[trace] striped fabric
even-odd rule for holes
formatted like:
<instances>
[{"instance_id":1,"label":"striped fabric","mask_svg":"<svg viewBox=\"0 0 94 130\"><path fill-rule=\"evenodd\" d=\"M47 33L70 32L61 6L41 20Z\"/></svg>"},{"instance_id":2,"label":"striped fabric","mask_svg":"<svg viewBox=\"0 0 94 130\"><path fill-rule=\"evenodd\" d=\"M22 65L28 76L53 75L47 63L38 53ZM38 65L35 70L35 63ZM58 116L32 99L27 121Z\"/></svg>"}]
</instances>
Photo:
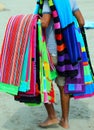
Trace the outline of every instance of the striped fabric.
<instances>
[{"instance_id":1,"label":"striped fabric","mask_svg":"<svg viewBox=\"0 0 94 130\"><path fill-rule=\"evenodd\" d=\"M94 83L93 76L93 71L91 67L88 52L86 48L86 43L84 43L80 29L78 29L78 26L77 21L74 21L74 16L73 18L72 12L70 8L69 1L57 0L48 0L48 2L52 12L52 16L54 21L55 37L57 42L57 48L58 58L57 71L59 75L66 77L65 90L66 91L69 93L73 93L74 98L76 99L86 97L93 95L94 95L94 88L93 81ZM44 0L38 0L37 5L37 13L41 15L42 15L42 9ZM64 12L66 12L66 16L65 14ZM38 10L39 7L39 12ZM89 91L90 89L90 93ZM75 94L76 93L78 94Z\"/></svg>"},{"instance_id":2,"label":"striped fabric","mask_svg":"<svg viewBox=\"0 0 94 130\"><path fill-rule=\"evenodd\" d=\"M60 75L67 77L72 77L76 76L78 72L77 73L77 69L75 69L74 65L78 63L81 58L80 53L80 49L76 39L76 35L75 34L73 21L71 16L70 15L69 13L68 16L70 16L70 20L68 20L68 24L66 26L62 27L60 19L60 17L61 17L65 16L62 14L62 16L59 16L57 11L59 10L56 7L56 2L59 4L58 2L59 2L61 1L57 1L50 0L48 1L52 12L52 14L54 21L55 35L57 43L57 47L58 59L57 71L59 74ZM37 4L39 4L39 12L38 12L41 16L43 4L44 0L40 0L42 1L38 1ZM70 13L72 14L71 7L70 9ZM62 4L62 6L66 7L66 5ZM70 3L64 2L65 4L69 4ZM64 59L61 58L63 57ZM63 3L62 1L61 3ZM72 50L69 50L70 49ZM69 69L70 68L72 69Z\"/></svg>"},{"instance_id":3,"label":"striped fabric","mask_svg":"<svg viewBox=\"0 0 94 130\"><path fill-rule=\"evenodd\" d=\"M30 68L31 69L30 72L31 72L30 75L31 80L30 81L30 90L26 92L22 92L23 86L22 87L20 90L22 90L17 94L19 95L15 96L15 100L22 102L29 103L29 106L31 102L31 105L35 103L38 104L40 104L42 102L46 103L51 102L51 103L55 102L55 92L54 92L52 79L53 79L57 76L54 68L52 67L54 66L50 66L49 62L48 53L46 47L45 39L42 36L41 24L39 20L38 23L38 27L37 25L37 21L38 19L37 14L32 21L31 34L32 34L30 40L31 38L31 54L32 60ZM53 77L52 74L50 74L54 72L55 75ZM32 45L35 46L35 47L32 47ZM34 51L34 48L35 48L36 51ZM37 32L37 36L36 34ZM36 54L34 53L36 52ZM51 69L52 71L50 71ZM36 78L36 82L35 80Z\"/></svg>"},{"instance_id":4,"label":"striped fabric","mask_svg":"<svg viewBox=\"0 0 94 130\"><path fill-rule=\"evenodd\" d=\"M74 95L75 100L76 99L88 97L94 96L94 75L93 68L91 63L90 54L89 56L89 51L86 38L84 27L83 29L82 27L80 31L77 23L77 20L75 19L74 18L75 26L76 30L75 28L77 38L81 46L82 54L82 61L84 72L84 79L85 91L81 93L75 94Z\"/></svg>"},{"instance_id":5,"label":"striped fabric","mask_svg":"<svg viewBox=\"0 0 94 130\"><path fill-rule=\"evenodd\" d=\"M0 91L6 92L10 94L14 95L15 100L31 105L38 105L42 103L54 103L55 101L55 94L53 86L53 79L55 79L57 75L55 68L51 62L50 59L49 53L46 47L45 37L45 33L42 32L41 24L39 20L40 16L36 15L29 14L27 15L22 15L12 16L9 20L6 29L3 43L0 58Z\"/></svg>"},{"instance_id":6,"label":"striped fabric","mask_svg":"<svg viewBox=\"0 0 94 130\"><path fill-rule=\"evenodd\" d=\"M18 87L20 84L20 80L22 68L24 57L24 53L27 45L28 35L28 34L30 30L30 26L32 18L32 15L17 15L19 16L14 16L9 19L6 29L4 39L2 48L1 53L1 57L0 66L1 70L0 79L0 84L2 91L4 91L12 91L13 88L14 90L15 91L11 93L13 94L17 93L18 89ZM6 88L6 84L10 84L9 87L10 88Z\"/></svg>"},{"instance_id":7,"label":"striped fabric","mask_svg":"<svg viewBox=\"0 0 94 130\"><path fill-rule=\"evenodd\" d=\"M82 61L81 64L82 64L80 69L83 73L81 74L79 70L79 74L73 79L66 79L66 84L68 85L65 85L65 92L69 93L73 93L73 97L76 99L84 98L94 96L94 74L90 58L89 53L88 47L86 42L86 38L84 28L82 28L82 31L79 29L78 24L76 19L74 19L75 24L75 28L76 34L77 39L81 46L82 57ZM84 33L84 36L83 35L82 33ZM83 69L83 70L81 69L82 67ZM83 37L85 38L84 40Z\"/></svg>"}]
</instances>

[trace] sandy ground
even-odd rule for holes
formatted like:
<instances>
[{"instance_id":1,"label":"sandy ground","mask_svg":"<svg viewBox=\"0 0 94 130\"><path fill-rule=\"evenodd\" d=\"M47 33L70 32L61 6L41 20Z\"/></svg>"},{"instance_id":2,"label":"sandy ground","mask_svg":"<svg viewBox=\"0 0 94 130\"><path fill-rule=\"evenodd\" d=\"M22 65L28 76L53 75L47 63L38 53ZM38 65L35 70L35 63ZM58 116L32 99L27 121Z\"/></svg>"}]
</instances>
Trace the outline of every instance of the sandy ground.
<instances>
[{"instance_id":1,"label":"sandy ground","mask_svg":"<svg viewBox=\"0 0 94 130\"><path fill-rule=\"evenodd\" d=\"M24 104L14 101L13 97L12 96L5 93L0 92L0 130L39 130L43 129L38 127L38 123L44 120L46 116L46 112L44 107L43 105L38 107L30 107ZM69 130L94 130L94 97L91 97L93 98L77 100L71 99L70 108L70 112L69 116L70 126ZM28 14L32 13L34 8L35 2L32 2L35 0L0 0L0 48L1 48L5 30L6 25L8 20L10 16L20 14ZM77 0L79 4L81 10L84 16L85 20L87 20L94 21L94 0ZM88 43L89 46L91 59L94 67L94 58L93 60L94 54L94 43L94 30L92 29L88 30L86 30L86 32ZM55 106L56 111L58 116L60 117L61 114L60 101L58 90L56 88L56 94L57 98ZM53 130L57 129L59 130L63 130L63 128L58 125L48 128L45 129L49 130Z\"/></svg>"}]
</instances>

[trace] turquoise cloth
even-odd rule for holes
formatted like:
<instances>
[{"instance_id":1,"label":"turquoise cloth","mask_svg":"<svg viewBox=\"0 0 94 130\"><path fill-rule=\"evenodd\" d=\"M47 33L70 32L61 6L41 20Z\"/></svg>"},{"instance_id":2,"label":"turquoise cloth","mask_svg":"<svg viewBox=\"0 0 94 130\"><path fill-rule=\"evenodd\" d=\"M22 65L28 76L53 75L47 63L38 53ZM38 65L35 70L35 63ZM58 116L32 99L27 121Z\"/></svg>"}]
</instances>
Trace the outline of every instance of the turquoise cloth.
<instances>
[{"instance_id":1,"label":"turquoise cloth","mask_svg":"<svg viewBox=\"0 0 94 130\"><path fill-rule=\"evenodd\" d=\"M66 28L65 27L73 22L73 16L72 11L69 0L53 0L57 10L60 20L62 28ZM67 8L66 9L66 7L67 7ZM65 14L65 12L66 12L66 13Z\"/></svg>"},{"instance_id":2,"label":"turquoise cloth","mask_svg":"<svg viewBox=\"0 0 94 130\"><path fill-rule=\"evenodd\" d=\"M39 3L38 5L37 3L33 14L38 14L39 7ZM39 2L41 0L36 0L36 2Z\"/></svg>"}]
</instances>

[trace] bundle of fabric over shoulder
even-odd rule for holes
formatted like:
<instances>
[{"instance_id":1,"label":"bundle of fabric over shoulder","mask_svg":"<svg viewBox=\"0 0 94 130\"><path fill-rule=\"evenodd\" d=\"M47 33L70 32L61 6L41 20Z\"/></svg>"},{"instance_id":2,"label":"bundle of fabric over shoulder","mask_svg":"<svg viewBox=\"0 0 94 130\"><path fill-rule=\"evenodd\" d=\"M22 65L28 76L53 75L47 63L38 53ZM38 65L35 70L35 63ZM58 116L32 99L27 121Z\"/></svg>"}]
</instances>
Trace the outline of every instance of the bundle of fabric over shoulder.
<instances>
[{"instance_id":1,"label":"bundle of fabric over shoulder","mask_svg":"<svg viewBox=\"0 0 94 130\"><path fill-rule=\"evenodd\" d=\"M58 75L60 75L66 77L66 80L64 88L65 92L65 93L69 93L72 94L75 99L83 98L88 97L94 96L94 75L90 58L88 48L86 41L85 33L84 28L80 29L78 25L77 21L74 17L71 9L69 0L48 0L48 3L51 10L52 16L54 23L55 36L57 44L57 61L58 61L56 69L57 69ZM39 14L42 15L42 11L44 0L37 0L36 12L38 12L35 14ZM65 14L66 11L66 16Z\"/></svg>"},{"instance_id":2,"label":"bundle of fabric over shoulder","mask_svg":"<svg viewBox=\"0 0 94 130\"><path fill-rule=\"evenodd\" d=\"M14 95L15 99L15 100L26 103L30 105L38 105L42 103L54 103L55 101L55 93L53 87L53 80L57 75L56 71L54 67L51 63L49 52L47 50L45 39L45 35L42 31L39 15L34 15L31 14L27 15L22 15L12 16L9 20L6 29L3 43L0 58L0 91L8 93Z\"/></svg>"}]
</instances>

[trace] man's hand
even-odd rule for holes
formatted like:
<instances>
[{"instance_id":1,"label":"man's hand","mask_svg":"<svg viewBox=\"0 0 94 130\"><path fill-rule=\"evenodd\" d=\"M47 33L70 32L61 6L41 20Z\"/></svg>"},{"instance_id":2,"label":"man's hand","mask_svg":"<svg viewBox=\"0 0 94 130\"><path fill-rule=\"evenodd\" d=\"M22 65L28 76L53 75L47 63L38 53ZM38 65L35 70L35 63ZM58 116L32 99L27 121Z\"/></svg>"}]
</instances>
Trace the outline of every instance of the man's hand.
<instances>
[{"instance_id":1,"label":"man's hand","mask_svg":"<svg viewBox=\"0 0 94 130\"><path fill-rule=\"evenodd\" d=\"M51 18L51 14L43 14L42 18L41 19L42 26L43 28L47 28L50 22Z\"/></svg>"}]
</instances>

